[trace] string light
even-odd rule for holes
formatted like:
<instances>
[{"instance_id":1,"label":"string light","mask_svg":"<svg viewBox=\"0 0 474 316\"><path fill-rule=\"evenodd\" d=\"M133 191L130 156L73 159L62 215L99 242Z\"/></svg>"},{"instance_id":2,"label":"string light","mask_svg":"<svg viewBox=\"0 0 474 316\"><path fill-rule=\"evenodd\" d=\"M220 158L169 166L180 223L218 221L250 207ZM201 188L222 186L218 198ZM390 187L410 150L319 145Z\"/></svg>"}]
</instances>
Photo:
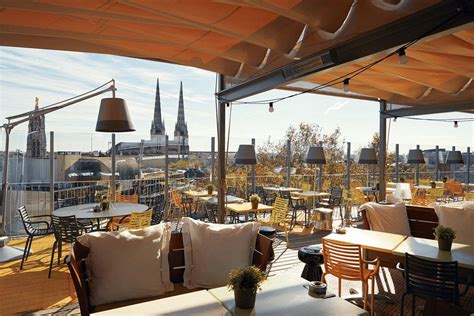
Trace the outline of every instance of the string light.
<instances>
[{"instance_id":1,"label":"string light","mask_svg":"<svg viewBox=\"0 0 474 316\"><path fill-rule=\"evenodd\" d=\"M397 121L397 117L393 117L393 122L396 122Z\"/></svg>"},{"instance_id":2,"label":"string light","mask_svg":"<svg viewBox=\"0 0 474 316\"><path fill-rule=\"evenodd\" d=\"M347 93L348 92L350 91L349 84L349 79L347 78L343 80L343 91Z\"/></svg>"},{"instance_id":3,"label":"string light","mask_svg":"<svg viewBox=\"0 0 474 316\"><path fill-rule=\"evenodd\" d=\"M398 51L399 59L399 64L407 64L408 60L408 57L407 56L404 48L400 48Z\"/></svg>"},{"instance_id":4,"label":"string light","mask_svg":"<svg viewBox=\"0 0 474 316\"><path fill-rule=\"evenodd\" d=\"M269 105L268 111L271 113L275 112L274 111L273 102L270 102Z\"/></svg>"},{"instance_id":5,"label":"string light","mask_svg":"<svg viewBox=\"0 0 474 316\"><path fill-rule=\"evenodd\" d=\"M454 121L454 128L458 128L458 121Z\"/></svg>"}]
</instances>

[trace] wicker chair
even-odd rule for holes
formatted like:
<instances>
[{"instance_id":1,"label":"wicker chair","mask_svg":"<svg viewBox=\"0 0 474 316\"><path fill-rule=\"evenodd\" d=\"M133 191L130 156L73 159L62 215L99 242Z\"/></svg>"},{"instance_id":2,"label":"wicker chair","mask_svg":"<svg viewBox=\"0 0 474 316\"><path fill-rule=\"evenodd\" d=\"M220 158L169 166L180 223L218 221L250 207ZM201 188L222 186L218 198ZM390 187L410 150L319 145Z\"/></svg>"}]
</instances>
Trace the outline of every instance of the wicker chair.
<instances>
[{"instance_id":1,"label":"wicker chair","mask_svg":"<svg viewBox=\"0 0 474 316\"><path fill-rule=\"evenodd\" d=\"M31 245L34 237L49 235L54 233L54 229L50 222L44 221L32 221L31 218L40 218L49 217L49 215L45 216L42 215L38 216L29 216L26 210L25 206L21 206L18 210L25 230L28 236L26 242L21 264L19 269L22 270L24 262L27 260L31 249ZM42 225L46 228L40 228L40 225Z\"/></svg>"},{"instance_id":2,"label":"wicker chair","mask_svg":"<svg viewBox=\"0 0 474 316\"><path fill-rule=\"evenodd\" d=\"M364 309L367 309L368 285L369 278L371 281L371 285L372 293L370 298L371 300L371 304L370 315L374 315L374 286L375 276L378 275L380 264L380 258L369 261L363 259L360 245L352 245L323 239L323 249L325 272L320 279L324 282L327 274L331 274L338 278L338 296L341 297L341 279L352 280L358 280L362 281L363 289ZM374 269L365 268L366 263L374 265Z\"/></svg>"}]
</instances>

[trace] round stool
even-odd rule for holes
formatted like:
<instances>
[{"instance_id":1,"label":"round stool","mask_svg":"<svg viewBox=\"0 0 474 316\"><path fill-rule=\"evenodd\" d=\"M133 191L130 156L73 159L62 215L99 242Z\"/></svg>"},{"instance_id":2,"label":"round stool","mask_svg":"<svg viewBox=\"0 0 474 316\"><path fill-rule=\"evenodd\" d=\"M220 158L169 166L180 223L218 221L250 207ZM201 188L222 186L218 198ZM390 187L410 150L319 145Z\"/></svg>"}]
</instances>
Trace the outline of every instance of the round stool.
<instances>
[{"instance_id":1,"label":"round stool","mask_svg":"<svg viewBox=\"0 0 474 316\"><path fill-rule=\"evenodd\" d=\"M322 274L322 269L320 265L324 263L324 258L322 252L322 244L312 245L300 248L298 252L298 256L299 260L306 264L303 270L301 277L309 281L320 281Z\"/></svg>"},{"instance_id":2,"label":"round stool","mask_svg":"<svg viewBox=\"0 0 474 316\"><path fill-rule=\"evenodd\" d=\"M272 227L267 226L263 226L259 228L259 233L267 237L272 240L272 245L273 245L273 240L276 235L276 229ZM274 259L275 257L273 247L274 246L271 246L270 250L269 261L275 260Z\"/></svg>"}]
</instances>

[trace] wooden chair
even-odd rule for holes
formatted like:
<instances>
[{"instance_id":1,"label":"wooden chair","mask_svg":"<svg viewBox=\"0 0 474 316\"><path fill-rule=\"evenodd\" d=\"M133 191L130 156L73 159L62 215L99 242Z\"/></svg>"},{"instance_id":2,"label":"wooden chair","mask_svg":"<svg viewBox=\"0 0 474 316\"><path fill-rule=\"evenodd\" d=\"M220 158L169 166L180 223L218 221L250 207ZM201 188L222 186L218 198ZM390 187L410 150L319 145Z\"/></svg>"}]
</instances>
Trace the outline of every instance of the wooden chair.
<instances>
[{"instance_id":1,"label":"wooden chair","mask_svg":"<svg viewBox=\"0 0 474 316\"><path fill-rule=\"evenodd\" d=\"M455 200L457 200L463 197L464 197L463 186L462 188L462 183L452 181L454 182L448 182L448 188L450 197L451 197Z\"/></svg>"},{"instance_id":2,"label":"wooden chair","mask_svg":"<svg viewBox=\"0 0 474 316\"><path fill-rule=\"evenodd\" d=\"M257 221L267 226L271 226L277 229L283 228L285 235L286 241L288 244L288 235L291 230L291 225L289 230L287 220L288 211L288 205L289 201L280 197L276 197L274 207L270 218L258 218L257 216Z\"/></svg>"},{"instance_id":3,"label":"wooden chair","mask_svg":"<svg viewBox=\"0 0 474 316\"><path fill-rule=\"evenodd\" d=\"M358 280L362 281L364 307L367 311L368 284L369 278L371 281L372 292L370 298L371 302L370 316L374 315L374 286L375 276L378 275L380 264L380 259L377 257L376 259L368 261L363 259L360 245L351 245L340 242L330 241L323 238L323 249L325 272L322 276L322 281L326 282L325 278L328 273L338 278L338 296L341 297L341 283L342 279L349 280ZM367 264L375 265L373 269L366 268Z\"/></svg>"}]
</instances>

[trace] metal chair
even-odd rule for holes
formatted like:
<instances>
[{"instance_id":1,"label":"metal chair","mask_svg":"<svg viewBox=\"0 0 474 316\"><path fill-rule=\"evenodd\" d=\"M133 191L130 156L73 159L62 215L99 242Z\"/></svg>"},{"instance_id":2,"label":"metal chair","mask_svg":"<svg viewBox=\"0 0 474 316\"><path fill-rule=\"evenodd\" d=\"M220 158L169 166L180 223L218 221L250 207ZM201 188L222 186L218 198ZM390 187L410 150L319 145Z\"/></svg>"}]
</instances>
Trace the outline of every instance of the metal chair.
<instances>
[{"instance_id":1,"label":"metal chair","mask_svg":"<svg viewBox=\"0 0 474 316\"><path fill-rule=\"evenodd\" d=\"M26 210L25 206L21 206L18 210L25 230L28 235L26 242L24 251L20 267L20 270L22 270L24 262L28 259L31 248L31 245L34 237L44 236L49 235L54 233L53 227L50 222L44 221L32 221L31 218L39 218L50 217L49 215L29 216ZM39 225L43 225L47 227L44 228L39 228Z\"/></svg>"},{"instance_id":2,"label":"metal chair","mask_svg":"<svg viewBox=\"0 0 474 316\"><path fill-rule=\"evenodd\" d=\"M343 191L342 188L338 187L332 187L330 190L330 195L328 199L318 203L318 207L328 208L333 209L337 207L341 208L342 196Z\"/></svg>"},{"instance_id":3,"label":"metal chair","mask_svg":"<svg viewBox=\"0 0 474 316\"><path fill-rule=\"evenodd\" d=\"M404 315L404 299L407 294L412 294L412 315L415 315L415 298L418 297L426 299L433 298L446 301L452 303L457 303L460 295L458 288L459 283L458 276L458 264L456 261L452 262L440 262L423 259L407 253L405 255L405 265L404 270L398 263L397 268L404 273L405 281L405 293L402 295L400 307L400 315Z\"/></svg>"},{"instance_id":4,"label":"metal chair","mask_svg":"<svg viewBox=\"0 0 474 316\"><path fill-rule=\"evenodd\" d=\"M52 225L54 229L55 240L52 249L51 259L49 268L48 277L49 279L51 276L52 266L53 264L56 247L58 248L58 265L60 265L62 254L62 243L64 242L73 244L72 243L76 241L76 237L80 236L83 232L83 228L80 227L76 219L76 215L58 217L58 216L52 215Z\"/></svg>"},{"instance_id":5,"label":"metal chair","mask_svg":"<svg viewBox=\"0 0 474 316\"><path fill-rule=\"evenodd\" d=\"M323 251L325 271L321 278L322 281L326 283L325 278L328 273L338 278L338 296L341 297L341 279L352 280L358 280L362 281L363 289L364 307L367 311L368 285L369 278L371 281L371 287L372 291L370 299L371 299L371 303L370 316L374 315L374 290L375 276L378 275L380 264L380 257L370 261L363 259L360 245L355 245L323 239ZM365 267L368 263L374 265L374 269L369 269Z\"/></svg>"},{"instance_id":6,"label":"metal chair","mask_svg":"<svg viewBox=\"0 0 474 316\"><path fill-rule=\"evenodd\" d=\"M305 200L302 198L292 197L290 192L288 191L280 191L280 198L282 198L288 200L288 205L292 212L292 214L290 224L290 228L291 228L296 225L297 215L298 211L303 211L305 215L305 224L309 223L308 222L308 209L306 205Z\"/></svg>"}]
</instances>

